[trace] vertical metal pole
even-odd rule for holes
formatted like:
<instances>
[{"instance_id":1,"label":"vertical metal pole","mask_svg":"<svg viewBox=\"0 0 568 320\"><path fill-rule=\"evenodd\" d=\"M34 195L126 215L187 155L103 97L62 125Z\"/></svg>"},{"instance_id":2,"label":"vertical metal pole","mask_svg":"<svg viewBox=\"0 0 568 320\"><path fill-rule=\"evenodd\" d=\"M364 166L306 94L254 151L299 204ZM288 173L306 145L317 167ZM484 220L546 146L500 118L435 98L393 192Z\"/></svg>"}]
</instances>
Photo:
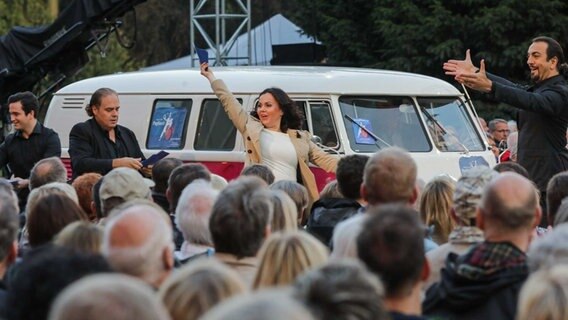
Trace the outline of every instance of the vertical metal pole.
<instances>
[{"instance_id":1,"label":"vertical metal pole","mask_svg":"<svg viewBox=\"0 0 568 320\"><path fill-rule=\"evenodd\" d=\"M215 20L215 39L216 53L216 57L215 66L217 66L221 65L221 58L220 37L220 0L216 0L215 3L215 11L216 15Z\"/></svg>"},{"instance_id":2,"label":"vertical metal pole","mask_svg":"<svg viewBox=\"0 0 568 320\"><path fill-rule=\"evenodd\" d=\"M221 42L225 47L226 43L226 20L225 16L226 12L226 0L222 0L221 5L221 13L222 17L221 24ZM224 51L225 49L223 46L222 50Z\"/></svg>"},{"instance_id":3,"label":"vertical metal pole","mask_svg":"<svg viewBox=\"0 0 568 320\"><path fill-rule=\"evenodd\" d=\"M189 16L190 32L190 57L191 62L190 64L192 68L195 67L195 59L194 54L195 50L194 45L195 40L194 37L194 27L193 23L194 15L194 0L190 0Z\"/></svg>"},{"instance_id":4,"label":"vertical metal pole","mask_svg":"<svg viewBox=\"0 0 568 320\"><path fill-rule=\"evenodd\" d=\"M247 26L247 32L248 44L247 48L248 62L248 66L252 65L252 47L251 28L251 22L252 18L251 9L251 0L247 0L248 19Z\"/></svg>"}]
</instances>

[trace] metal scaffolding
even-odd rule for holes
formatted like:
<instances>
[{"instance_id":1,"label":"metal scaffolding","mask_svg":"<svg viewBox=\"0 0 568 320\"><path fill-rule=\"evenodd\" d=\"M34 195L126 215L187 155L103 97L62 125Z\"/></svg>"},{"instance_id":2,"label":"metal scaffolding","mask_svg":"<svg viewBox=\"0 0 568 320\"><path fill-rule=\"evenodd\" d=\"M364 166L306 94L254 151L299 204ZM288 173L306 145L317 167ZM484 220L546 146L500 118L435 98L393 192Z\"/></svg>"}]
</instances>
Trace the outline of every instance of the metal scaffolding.
<instances>
[{"instance_id":1,"label":"metal scaffolding","mask_svg":"<svg viewBox=\"0 0 568 320\"><path fill-rule=\"evenodd\" d=\"M195 67L198 60L195 51L195 31L197 30L204 40L208 47L207 49L212 49L214 53L214 63L211 62L214 66L227 65L227 60L234 59L248 59L248 64L251 65L252 48L251 45L251 0L228 0L236 4L236 13L227 13L226 0L215 0L214 12L207 12L205 6L208 0L190 0L190 45L192 58L190 66ZM246 25L248 38L247 56L233 57L229 57L228 54L233 45ZM202 22L208 20L214 19L215 23L214 39L204 28ZM227 28L227 19L234 19L241 22L232 33Z\"/></svg>"}]
</instances>

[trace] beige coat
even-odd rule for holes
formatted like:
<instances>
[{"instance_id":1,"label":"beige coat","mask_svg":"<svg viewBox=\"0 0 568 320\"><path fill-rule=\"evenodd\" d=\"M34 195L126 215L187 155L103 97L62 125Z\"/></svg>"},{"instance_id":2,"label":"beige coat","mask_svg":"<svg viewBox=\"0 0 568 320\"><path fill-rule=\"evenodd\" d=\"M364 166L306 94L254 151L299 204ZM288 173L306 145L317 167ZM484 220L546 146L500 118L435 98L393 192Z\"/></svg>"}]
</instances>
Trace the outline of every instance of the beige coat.
<instances>
[{"instance_id":1,"label":"beige coat","mask_svg":"<svg viewBox=\"0 0 568 320\"><path fill-rule=\"evenodd\" d=\"M225 111L237 129L243 137L245 144L247 156L247 164L252 163L262 163L262 158L260 144L260 136L261 130L265 128L259 120L249 115L240 104L226 86L222 80L216 79L211 85L215 93L221 102ZM307 188L312 202L319 198L319 194L314 176L309 167L309 162L313 163L328 172L335 172L337 166L338 158L325 152L315 145L311 140L311 135L308 131L289 129L287 132L296 151L300 173L302 180L302 184Z\"/></svg>"}]
</instances>

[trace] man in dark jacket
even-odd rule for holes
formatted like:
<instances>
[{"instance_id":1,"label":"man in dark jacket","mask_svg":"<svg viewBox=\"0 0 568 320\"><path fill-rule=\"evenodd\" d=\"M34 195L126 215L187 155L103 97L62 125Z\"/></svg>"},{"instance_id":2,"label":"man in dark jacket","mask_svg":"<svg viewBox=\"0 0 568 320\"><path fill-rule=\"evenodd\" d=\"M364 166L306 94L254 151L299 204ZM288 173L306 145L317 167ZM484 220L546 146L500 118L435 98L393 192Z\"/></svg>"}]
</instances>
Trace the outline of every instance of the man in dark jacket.
<instances>
[{"instance_id":1,"label":"man in dark jacket","mask_svg":"<svg viewBox=\"0 0 568 320\"><path fill-rule=\"evenodd\" d=\"M526 252L534 229L540 220L541 210L538 201L537 191L529 180L515 173L505 172L491 182L484 192L477 212L476 223L485 233L485 241L475 246L461 257L451 252L446 261L446 266L442 271L441 281L430 288L423 303L423 313L428 316L446 319L515 319L518 294L528 275Z\"/></svg>"},{"instance_id":2,"label":"man in dark jacket","mask_svg":"<svg viewBox=\"0 0 568 320\"><path fill-rule=\"evenodd\" d=\"M92 118L82 123L78 123L72 128L69 138L69 150L74 178L86 172L96 172L103 175L118 167L127 167L137 170L143 169L141 161L144 157L134 133L126 127L118 125L119 110L120 106L118 96L114 90L107 88L100 88L92 96L89 104L86 108L87 114Z\"/></svg>"},{"instance_id":3,"label":"man in dark jacket","mask_svg":"<svg viewBox=\"0 0 568 320\"><path fill-rule=\"evenodd\" d=\"M359 209L366 205L366 201L362 197L360 191L365 165L370 157L363 155L349 155L339 159L336 171L336 178L339 190L345 198L326 198L322 197L313 204L308 220L307 227L308 231L322 241L325 245L330 245L330 241L332 236L334 227L340 222L347 219L356 214Z\"/></svg>"},{"instance_id":4,"label":"man in dark jacket","mask_svg":"<svg viewBox=\"0 0 568 320\"><path fill-rule=\"evenodd\" d=\"M519 109L517 122L519 130L518 145L518 163L527 169L531 178L536 184L541 193L541 206L545 206L547 182L556 173L568 170L568 151L566 147L566 129L568 125L568 85L565 78L568 77L568 67L561 47L557 41L548 37L538 37L533 39L528 51L527 62L533 84L528 87L522 87L507 80L485 72L485 65L482 59L479 69L473 66L468 49L465 60L450 60L443 65L447 75L454 75L457 81L475 90L486 93L495 100L512 106ZM546 219L540 225L547 226Z\"/></svg>"}]
</instances>

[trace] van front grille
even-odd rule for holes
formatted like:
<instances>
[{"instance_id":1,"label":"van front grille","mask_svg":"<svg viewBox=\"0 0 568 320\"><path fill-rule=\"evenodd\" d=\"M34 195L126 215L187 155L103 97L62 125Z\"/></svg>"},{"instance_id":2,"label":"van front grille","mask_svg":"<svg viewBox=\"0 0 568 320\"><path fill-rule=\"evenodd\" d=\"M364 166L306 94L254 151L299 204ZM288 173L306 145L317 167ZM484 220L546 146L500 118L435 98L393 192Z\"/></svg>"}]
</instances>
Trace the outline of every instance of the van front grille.
<instances>
[{"instance_id":1,"label":"van front grille","mask_svg":"<svg viewBox=\"0 0 568 320\"><path fill-rule=\"evenodd\" d=\"M62 104L62 108L77 108L81 109L85 107L87 103L85 98L81 97L65 97L63 100Z\"/></svg>"}]
</instances>

